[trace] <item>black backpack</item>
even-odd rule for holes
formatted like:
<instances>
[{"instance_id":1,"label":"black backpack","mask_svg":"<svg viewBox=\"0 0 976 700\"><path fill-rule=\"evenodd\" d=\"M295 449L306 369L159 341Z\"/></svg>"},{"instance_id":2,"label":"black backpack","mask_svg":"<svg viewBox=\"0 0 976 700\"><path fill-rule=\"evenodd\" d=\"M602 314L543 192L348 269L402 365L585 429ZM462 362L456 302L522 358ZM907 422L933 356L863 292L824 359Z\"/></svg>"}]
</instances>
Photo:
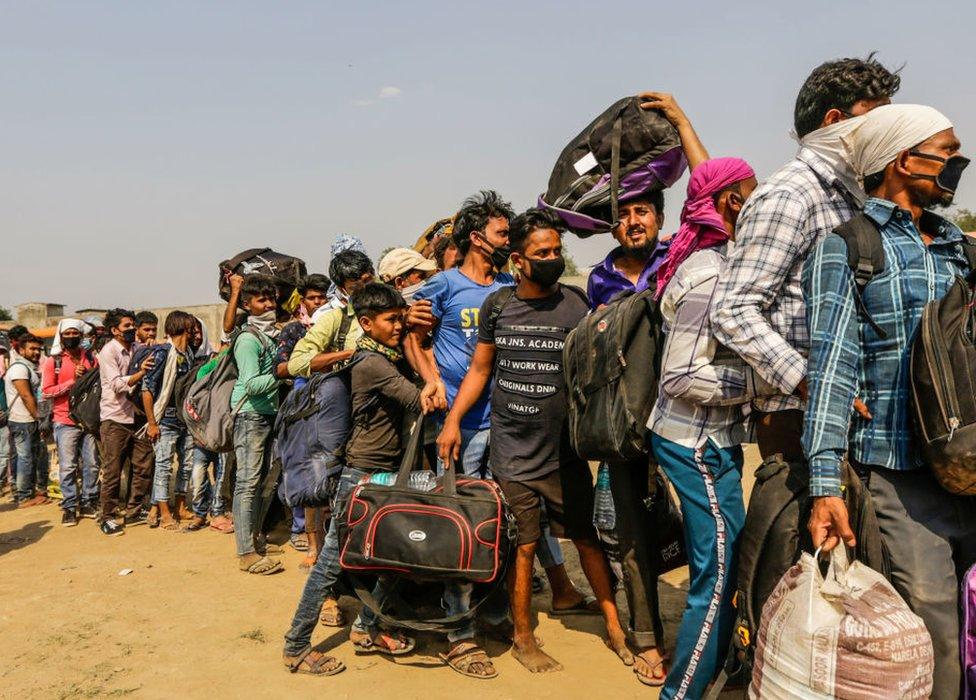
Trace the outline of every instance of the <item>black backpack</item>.
<instances>
[{"instance_id":1,"label":"black backpack","mask_svg":"<svg viewBox=\"0 0 976 700\"><path fill-rule=\"evenodd\" d=\"M618 202L629 197L668 187L681 177L686 165L677 131L659 111L641 109L639 96L628 96L614 103L570 141L558 157L550 177L547 190L539 199L539 205L555 211L577 235L582 237L609 231L617 220Z\"/></svg>"},{"instance_id":2,"label":"black backpack","mask_svg":"<svg viewBox=\"0 0 976 700\"><path fill-rule=\"evenodd\" d=\"M85 432L98 437L100 430L100 401L102 392L99 367L94 367L83 374L70 389L68 401L70 418Z\"/></svg>"},{"instance_id":3,"label":"black backpack","mask_svg":"<svg viewBox=\"0 0 976 700\"><path fill-rule=\"evenodd\" d=\"M568 416L571 445L581 458L588 460L618 462L639 458L647 452L645 438L647 421L657 396L661 352L663 345L660 315L652 288L639 293L623 293L610 304L588 315L567 337L563 352L564 371L568 393Z\"/></svg>"},{"instance_id":4,"label":"black backpack","mask_svg":"<svg viewBox=\"0 0 976 700\"><path fill-rule=\"evenodd\" d=\"M220 263L218 285L220 297L225 300L229 300L230 292L229 276L235 273L244 276L251 274L261 274L274 278L278 291L278 304L281 309L291 299L303 279L307 274L305 261L297 257L276 252L269 248L257 248L245 250L232 258Z\"/></svg>"},{"instance_id":5,"label":"black backpack","mask_svg":"<svg viewBox=\"0 0 976 700\"><path fill-rule=\"evenodd\" d=\"M976 363L976 318L975 297L968 281L958 276L946 296L927 305L922 314L920 330L912 348L910 367L911 386L916 432L923 455L941 485L950 493L962 495L976 495L976 378L972 375Z\"/></svg>"},{"instance_id":6,"label":"black backpack","mask_svg":"<svg viewBox=\"0 0 976 700\"><path fill-rule=\"evenodd\" d=\"M751 676L760 621L764 604L786 571L796 562L803 551L814 552L807 526L811 506L809 494L809 468L805 462L786 463L778 453L766 459L757 470L744 525L738 544L737 586L733 601L737 611L731 643L724 670L706 697L710 700L716 697L729 679L735 679L736 685L747 683ZM883 544L870 494L857 475L845 463L843 470L844 496L857 542L854 555L857 559L886 576L890 575L889 557Z\"/></svg>"}]
</instances>

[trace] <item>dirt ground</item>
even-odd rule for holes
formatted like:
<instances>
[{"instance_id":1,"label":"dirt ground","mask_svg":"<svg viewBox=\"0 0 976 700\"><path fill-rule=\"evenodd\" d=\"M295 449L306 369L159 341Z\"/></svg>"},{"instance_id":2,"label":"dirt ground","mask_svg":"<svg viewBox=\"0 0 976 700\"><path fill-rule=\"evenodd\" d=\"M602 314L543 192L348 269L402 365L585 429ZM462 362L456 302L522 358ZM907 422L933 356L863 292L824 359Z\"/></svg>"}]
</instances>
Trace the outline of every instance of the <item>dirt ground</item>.
<instances>
[{"instance_id":1,"label":"dirt ground","mask_svg":"<svg viewBox=\"0 0 976 700\"><path fill-rule=\"evenodd\" d=\"M565 665L564 672L537 677L524 670L501 644L487 644L501 675L493 681L468 680L442 665L437 656L446 643L435 636L422 636L416 653L394 661L385 657L356 655L347 641L347 632L319 628L313 640L320 649L330 649L347 664L346 672L328 679L286 674L280 659L282 640L306 577L298 568L302 556L286 547L284 573L269 577L248 576L237 571L232 537L208 530L187 534L133 527L122 538L105 538L90 519L73 528L62 528L56 504L17 510L7 501L0 510L0 698L167 697L205 698L354 697L438 698L656 698L658 691L645 687L602 645L599 618L549 618L548 588L534 599L539 614L537 634L544 639L546 650ZM688 570L679 568L659 581L667 637L673 642L684 601ZM586 586L571 544L563 543L570 575L582 587ZM746 470L750 476L759 458L749 449ZM352 615L356 601L344 598L341 605Z\"/></svg>"}]
</instances>

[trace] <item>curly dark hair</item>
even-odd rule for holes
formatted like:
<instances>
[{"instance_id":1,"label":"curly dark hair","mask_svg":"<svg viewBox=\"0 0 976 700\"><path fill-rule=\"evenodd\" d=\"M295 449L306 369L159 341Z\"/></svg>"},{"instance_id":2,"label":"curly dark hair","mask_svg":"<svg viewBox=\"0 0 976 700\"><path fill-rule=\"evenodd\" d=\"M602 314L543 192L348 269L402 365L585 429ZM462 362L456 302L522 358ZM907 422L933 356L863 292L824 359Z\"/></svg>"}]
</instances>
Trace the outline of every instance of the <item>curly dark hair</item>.
<instances>
[{"instance_id":1,"label":"curly dark hair","mask_svg":"<svg viewBox=\"0 0 976 700\"><path fill-rule=\"evenodd\" d=\"M468 197L462 204L454 222L453 238L462 256L466 255L470 246L470 235L477 231L484 231L490 218L504 218L510 221L514 216L514 211L510 203L502 199L500 195L493 190L482 190L478 194Z\"/></svg>"},{"instance_id":2,"label":"curly dark hair","mask_svg":"<svg viewBox=\"0 0 976 700\"><path fill-rule=\"evenodd\" d=\"M123 319L127 317L131 318L135 320L136 314L131 310L120 308L114 308L107 311L103 322L106 330L111 331L111 329L116 328L120 325Z\"/></svg>"},{"instance_id":3,"label":"curly dark hair","mask_svg":"<svg viewBox=\"0 0 976 700\"><path fill-rule=\"evenodd\" d=\"M827 111L835 108L847 113L857 101L889 98L900 89L900 68L890 71L874 58L876 52L872 52L865 59L855 58L844 58L826 62L815 68L805 81L798 94L794 112L794 124L796 132L801 138L819 128Z\"/></svg>"}]
</instances>

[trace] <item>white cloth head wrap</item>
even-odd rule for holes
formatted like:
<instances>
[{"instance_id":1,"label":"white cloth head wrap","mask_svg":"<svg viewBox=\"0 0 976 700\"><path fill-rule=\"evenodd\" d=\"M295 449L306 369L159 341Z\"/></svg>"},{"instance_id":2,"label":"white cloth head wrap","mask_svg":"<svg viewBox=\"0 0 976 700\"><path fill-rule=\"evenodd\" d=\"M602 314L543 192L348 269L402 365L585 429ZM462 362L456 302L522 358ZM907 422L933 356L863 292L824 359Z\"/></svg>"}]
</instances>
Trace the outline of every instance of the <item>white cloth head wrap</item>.
<instances>
[{"instance_id":1,"label":"white cloth head wrap","mask_svg":"<svg viewBox=\"0 0 976 700\"><path fill-rule=\"evenodd\" d=\"M847 191L861 204L865 201L866 197L852 167L848 150L845 146L845 141L864 121L865 115L845 119L828 126L816 130L799 139L800 147L809 149L830 165L837 178Z\"/></svg>"},{"instance_id":2,"label":"white cloth head wrap","mask_svg":"<svg viewBox=\"0 0 976 700\"><path fill-rule=\"evenodd\" d=\"M939 111L929 106L906 104L892 104L876 108L867 113L858 127L844 139L855 175L862 184L865 177L880 172L902 152L920 144L941 131L952 128L952 122Z\"/></svg>"},{"instance_id":3,"label":"white cloth head wrap","mask_svg":"<svg viewBox=\"0 0 976 700\"><path fill-rule=\"evenodd\" d=\"M65 318L58 323L50 354L55 355L61 354L63 350L62 339L62 332L66 329L77 329L83 336L92 330L90 325L78 319L70 318Z\"/></svg>"}]
</instances>

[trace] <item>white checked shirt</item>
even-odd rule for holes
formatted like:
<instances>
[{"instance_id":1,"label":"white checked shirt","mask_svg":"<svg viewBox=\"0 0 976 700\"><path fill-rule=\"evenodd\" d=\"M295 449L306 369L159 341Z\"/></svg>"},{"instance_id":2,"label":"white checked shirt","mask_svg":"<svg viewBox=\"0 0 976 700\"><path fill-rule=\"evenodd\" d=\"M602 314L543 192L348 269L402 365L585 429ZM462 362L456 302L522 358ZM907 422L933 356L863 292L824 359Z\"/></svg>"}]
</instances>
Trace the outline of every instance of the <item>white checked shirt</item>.
<instances>
[{"instance_id":1,"label":"white checked shirt","mask_svg":"<svg viewBox=\"0 0 976 700\"><path fill-rule=\"evenodd\" d=\"M781 393L768 399L755 399L755 407L765 412L804 407L793 392L807 372L806 359L810 343L801 284L801 268L814 245L837 226L851 218L856 210L856 203L840 183L831 167L813 151L802 147L797 156L755 190L743 208L738 221L735 246L729 257L727 273L719 283L711 315L714 331L719 341L747 361L761 377L779 389Z\"/></svg>"},{"instance_id":2,"label":"white checked shirt","mask_svg":"<svg viewBox=\"0 0 976 700\"><path fill-rule=\"evenodd\" d=\"M754 371L739 357L717 343L709 319L709 313L717 283L726 268L725 246L696 251L678 267L662 295L659 306L663 317L666 337L661 369L660 391L647 427L659 436L688 448L697 448L710 439L718 448L728 448L750 440L751 428L747 403L757 395L769 395L775 390L757 377Z\"/></svg>"}]
</instances>

